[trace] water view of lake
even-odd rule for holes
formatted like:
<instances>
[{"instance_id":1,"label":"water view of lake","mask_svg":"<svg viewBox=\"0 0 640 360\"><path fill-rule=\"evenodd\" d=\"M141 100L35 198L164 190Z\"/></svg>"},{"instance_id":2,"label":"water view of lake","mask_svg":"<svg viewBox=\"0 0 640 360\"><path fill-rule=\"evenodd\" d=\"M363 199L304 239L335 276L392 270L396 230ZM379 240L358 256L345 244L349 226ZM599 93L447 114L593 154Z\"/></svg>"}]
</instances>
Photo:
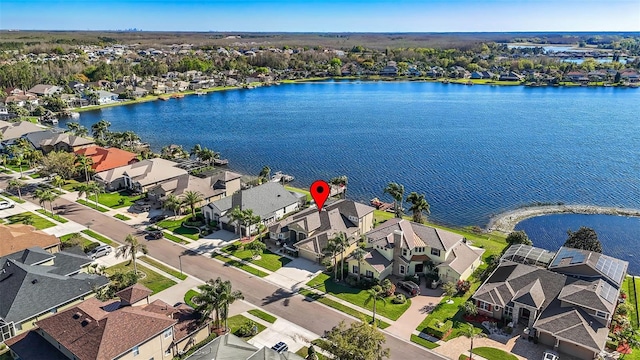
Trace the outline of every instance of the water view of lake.
<instances>
[{"instance_id":1,"label":"water view of lake","mask_svg":"<svg viewBox=\"0 0 640 360\"><path fill-rule=\"evenodd\" d=\"M640 100L640 93L637 89L474 86L420 82L363 82L355 81L294 84L224 92L110 108L82 113L79 121L87 127L101 119L111 121L113 131L134 130L157 151L166 144L179 144L188 149L197 143L221 152L235 170L256 175L263 165L294 175L298 186L308 186L315 180L344 174L349 177L348 197L365 202L374 197L392 200L381 191L389 181L404 183L407 192L425 193L431 205L431 219L445 224L484 226L492 215L533 202L557 202L638 208L640 201Z\"/></svg>"}]
</instances>

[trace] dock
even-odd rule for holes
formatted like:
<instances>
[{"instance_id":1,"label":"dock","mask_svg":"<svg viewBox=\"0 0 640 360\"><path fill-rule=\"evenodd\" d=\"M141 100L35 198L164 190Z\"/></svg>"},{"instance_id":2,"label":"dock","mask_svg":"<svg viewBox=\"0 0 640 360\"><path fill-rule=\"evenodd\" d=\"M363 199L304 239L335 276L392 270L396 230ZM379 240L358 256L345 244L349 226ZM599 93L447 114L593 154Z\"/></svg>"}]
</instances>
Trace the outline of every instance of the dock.
<instances>
[{"instance_id":1,"label":"dock","mask_svg":"<svg viewBox=\"0 0 640 360\"><path fill-rule=\"evenodd\" d=\"M283 174L282 172L278 171L271 177L271 182L282 183L286 183L294 181L295 178L291 175Z\"/></svg>"},{"instance_id":2,"label":"dock","mask_svg":"<svg viewBox=\"0 0 640 360\"><path fill-rule=\"evenodd\" d=\"M370 205L374 207L378 210L385 211L393 211L394 205L393 203L386 203L381 201L377 198L374 198L370 200Z\"/></svg>"},{"instance_id":3,"label":"dock","mask_svg":"<svg viewBox=\"0 0 640 360\"><path fill-rule=\"evenodd\" d=\"M228 159L214 159L213 162L214 165L217 166L224 166L228 165Z\"/></svg>"}]
</instances>

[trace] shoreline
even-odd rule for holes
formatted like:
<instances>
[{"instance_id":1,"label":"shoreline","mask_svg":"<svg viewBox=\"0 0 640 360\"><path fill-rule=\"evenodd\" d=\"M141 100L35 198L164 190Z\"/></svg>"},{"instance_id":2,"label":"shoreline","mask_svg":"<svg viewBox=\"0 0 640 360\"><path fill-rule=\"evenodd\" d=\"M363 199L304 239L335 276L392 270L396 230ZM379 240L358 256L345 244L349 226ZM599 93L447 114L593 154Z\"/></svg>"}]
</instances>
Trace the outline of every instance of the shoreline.
<instances>
[{"instance_id":1,"label":"shoreline","mask_svg":"<svg viewBox=\"0 0 640 360\"><path fill-rule=\"evenodd\" d=\"M489 232L496 231L506 234L512 232L518 223L526 219L539 216L557 214L566 214L607 215L640 217L640 209L598 206L592 205L546 205L542 206L525 207L507 211L492 217L487 225L485 230Z\"/></svg>"}]
</instances>

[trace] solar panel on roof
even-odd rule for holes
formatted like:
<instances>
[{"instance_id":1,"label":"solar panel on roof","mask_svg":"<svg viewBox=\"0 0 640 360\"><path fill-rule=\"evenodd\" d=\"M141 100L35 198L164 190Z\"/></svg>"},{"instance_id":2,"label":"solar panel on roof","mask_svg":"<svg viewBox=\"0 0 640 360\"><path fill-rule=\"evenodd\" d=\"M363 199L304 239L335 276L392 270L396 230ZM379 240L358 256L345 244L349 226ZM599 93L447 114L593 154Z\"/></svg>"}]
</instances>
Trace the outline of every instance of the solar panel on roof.
<instances>
[{"instance_id":1,"label":"solar panel on roof","mask_svg":"<svg viewBox=\"0 0 640 360\"><path fill-rule=\"evenodd\" d=\"M568 264L577 264L585 262L586 256L584 253L577 249L562 247L559 251L556 257L551 266L559 266L561 262L565 259L570 259Z\"/></svg>"},{"instance_id":2,"label":"solar panel on roof","mask_svg":"<svg viewBox=\"0 0 640 360\"><path fill-rule=\"evenodd\" d=\"M604 275L613 281L620 285L623 279L625 266L623 261L604 255L600 255L596 264L596 269Z\"/></svg>"},{"instance_id":3,"label":"solar panel on roof","mask_svg":"<svg viewBox=\"0 0 640 360\"><path fill-rule=\"evenodd\" d=\"M616 301L616 298L618 293L616 289L608 283L604 281L601 281L602 286L601 286L599 291L599 295L607 301L612 304Z\"/></svg>"},{"instance_id":4,"label":"solar panel on roof","mask_svg":"<svg viewBox=\"0 0 640 360\"><path fill-rule=\"evenodd\" d=\"M529 245L519 244L517 245L512 245L505 253L501 259L504 260L510 260L516 262L527 264L540 265L546 266L550 262L553 257L554 253L548 251L543 249L534 247Z\"/></svg>"}]
</instances>

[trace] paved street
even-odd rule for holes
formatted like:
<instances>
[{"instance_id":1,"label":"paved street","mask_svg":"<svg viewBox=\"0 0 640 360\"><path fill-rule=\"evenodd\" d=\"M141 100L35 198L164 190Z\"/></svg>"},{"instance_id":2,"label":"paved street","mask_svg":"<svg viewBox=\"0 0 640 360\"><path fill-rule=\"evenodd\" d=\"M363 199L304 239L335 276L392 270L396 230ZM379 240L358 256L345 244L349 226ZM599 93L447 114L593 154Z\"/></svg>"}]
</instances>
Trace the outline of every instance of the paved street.
<instances>
[{"instance_id":1,"label":"paved street","mask_svg":"<svg viewBox=\"0 0 640 360\"><path fill-rule=\"evenodd\" d=\"M148 241L140 236L141 241L147 244L151 256L176 268L180 266L179 256L181 256L183 271L200 279L205 280L219 276L232 281L234 288L242 291L247 302L262 307L280 318L285 319L314 333L321 334L342 320L350 321L353 319L321 304L308 301L303 297L269 283L229 266L222 264L207 257L198 255L175 243L165 240L154 240ZM133 233L142 236L142 231L138 231L125 223L65 199L58 199L53 205L65 205L66 209L64 216L73 221L86 226L113 239L121 241L128 234ZM414 344L401 340L390 334L386 334L387 340L386 345L392 349L391 354L391 359L444 359L441 355L426 350ZM2 183L0 187L4 187L7 183Z\"/></svg>"}]
</instances>

